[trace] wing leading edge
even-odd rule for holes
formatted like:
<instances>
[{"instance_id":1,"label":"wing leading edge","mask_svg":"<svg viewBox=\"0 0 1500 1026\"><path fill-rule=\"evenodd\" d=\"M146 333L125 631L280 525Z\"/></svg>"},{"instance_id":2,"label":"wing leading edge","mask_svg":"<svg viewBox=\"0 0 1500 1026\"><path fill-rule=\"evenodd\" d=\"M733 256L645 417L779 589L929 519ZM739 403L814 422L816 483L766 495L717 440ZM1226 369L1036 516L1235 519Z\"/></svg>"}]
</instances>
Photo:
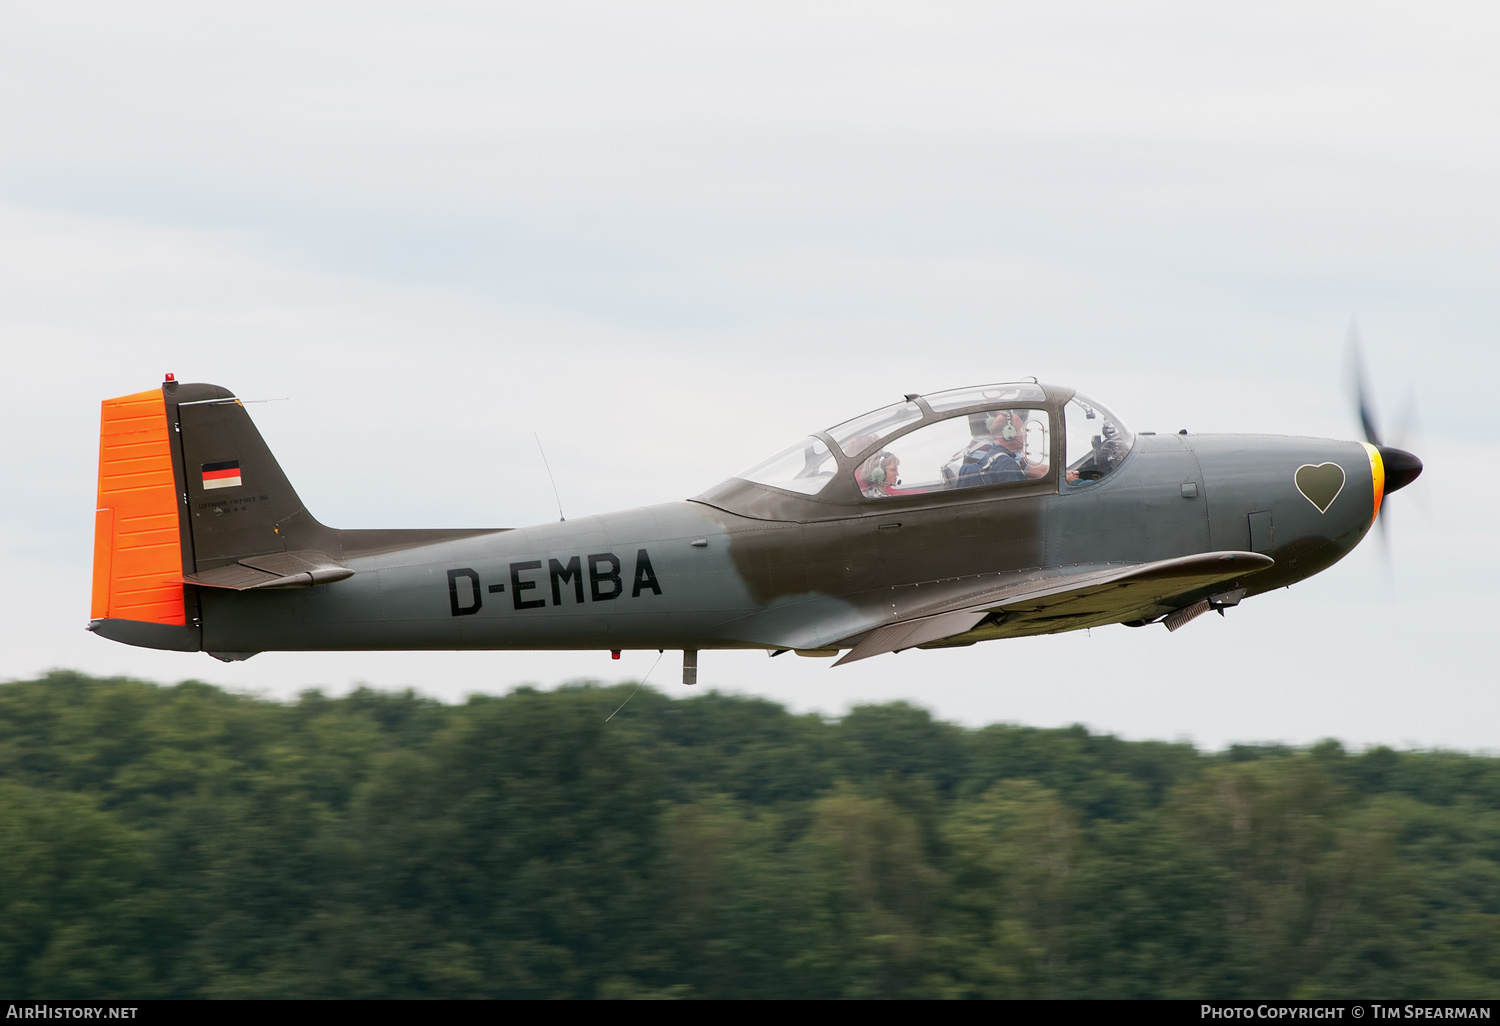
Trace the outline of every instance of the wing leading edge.
<instances>
[{"instance_id":1,"label":"wing leading edge","mask_svg":"<svg viewBox=\"0 0 1500 1026\"><path fill-rule=\"evenodd\" d=\"M1116 622L1135 616L1156 615L1174 608L1173 600L1274 566L1272 558L1258 553L1230 551L1201 554L1141 564L1084 565L1000 579L982 578L958 595L948 588L934 608L914 610L899 619L848 635L840 641L854 646L835 666L877 655L959 638L990 622L995 637L1045 633Z\"/></svg>"}]
</instances>

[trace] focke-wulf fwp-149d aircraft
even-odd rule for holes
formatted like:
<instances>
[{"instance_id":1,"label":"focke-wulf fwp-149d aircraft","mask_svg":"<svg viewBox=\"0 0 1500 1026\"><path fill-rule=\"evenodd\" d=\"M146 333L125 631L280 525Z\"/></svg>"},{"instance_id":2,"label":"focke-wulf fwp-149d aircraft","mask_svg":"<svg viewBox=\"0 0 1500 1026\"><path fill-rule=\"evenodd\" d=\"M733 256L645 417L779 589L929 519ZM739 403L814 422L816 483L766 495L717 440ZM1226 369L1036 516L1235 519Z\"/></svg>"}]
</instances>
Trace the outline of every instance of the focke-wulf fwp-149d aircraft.
<instances>
[{"instance_id":1,"label":"focke-wulf fwp-149d aircraft","mask_svg":"<svg viewBox=\"0 0 1500 1026\"><path fill-rule=\"evenodd\" d=\"M684 683L695 683L699 650L746 647L857 659L912 648L937 648L1119 623L1179 628L1195 617L1316 574L1346 555L1372 527L1385 495L1415 479L1423 465L1408 452L1382 446L1366 420L1371 444L1295 437L1132 433L1109 409L1071 389L1023 381L913 396L813 435L690 500L520 529L338 530L321 525L304 507L238 399L217 385L177 383L169 377L161 388L103 402L91 631L126 644L241 659L265 650L671 649L684 652Z\"/></svg>"}]
</instances>

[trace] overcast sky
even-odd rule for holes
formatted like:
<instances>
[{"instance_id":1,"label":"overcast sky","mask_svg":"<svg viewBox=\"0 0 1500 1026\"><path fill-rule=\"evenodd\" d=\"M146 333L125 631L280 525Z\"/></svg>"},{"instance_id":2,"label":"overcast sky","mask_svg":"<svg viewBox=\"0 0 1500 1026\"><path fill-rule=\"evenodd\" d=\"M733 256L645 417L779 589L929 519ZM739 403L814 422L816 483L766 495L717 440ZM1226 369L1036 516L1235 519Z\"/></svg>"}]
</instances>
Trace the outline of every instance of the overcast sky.
<instances>
[{"instance_id":1,"label":"overcast sky","mask_svg":"<svg viewBox=\"0 0 1500 1026\"><path fill-rule=\"evenodd\" d=\"M1500 312L1500 8L1487 4L946 3L343 4L5 4L0 15L0 426L5 430L0 677L26 678L53 666L171 681L193 677L275 696L366 683L442 696L646 673L653 653L263 654L241 664L127 648L87 634L99 400L152 387L168 371L261 400L250 410L312 513L336 527L517 526L557 517L533 431L542 437L569 517L691 496L806 433L913 392L1033 375L1090 392L1137 429L1358 435L1340 381L1343 335L1357 314L1388 434L1404 420L1428 473L1393 501L1390 571L1373 539L1322 576L1174 633L1123 628L883 657L832 670L826 660L705 652L702 684L836 714L857 703L905 698L961 723L1083 724L1137 739L1376 743L1500 750L1491 600L1500 567L1494 397ZM670 655L651 682L682 693Z\"/></svg>"}]
</instances>

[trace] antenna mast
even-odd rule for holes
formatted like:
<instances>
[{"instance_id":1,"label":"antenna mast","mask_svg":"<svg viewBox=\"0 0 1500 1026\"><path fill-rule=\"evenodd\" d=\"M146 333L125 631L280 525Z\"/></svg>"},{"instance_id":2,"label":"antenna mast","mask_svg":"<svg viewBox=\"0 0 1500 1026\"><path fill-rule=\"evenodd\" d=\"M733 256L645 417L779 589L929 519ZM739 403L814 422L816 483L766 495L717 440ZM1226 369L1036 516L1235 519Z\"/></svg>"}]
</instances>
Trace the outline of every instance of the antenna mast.
<instances>
[{"instance_id":1,"label":"antenna mast","mask_svg":"<svg viewBox=\"0 0 1500 1026\"><path fill-rule=\"evenodd\" d=\"M559 522L565 522L565 517L562 510L560 499L556 484L544 451L537 432L534 432L534 438L537 444L552 486L559 513Z\"/></svg>"}]
</instances>

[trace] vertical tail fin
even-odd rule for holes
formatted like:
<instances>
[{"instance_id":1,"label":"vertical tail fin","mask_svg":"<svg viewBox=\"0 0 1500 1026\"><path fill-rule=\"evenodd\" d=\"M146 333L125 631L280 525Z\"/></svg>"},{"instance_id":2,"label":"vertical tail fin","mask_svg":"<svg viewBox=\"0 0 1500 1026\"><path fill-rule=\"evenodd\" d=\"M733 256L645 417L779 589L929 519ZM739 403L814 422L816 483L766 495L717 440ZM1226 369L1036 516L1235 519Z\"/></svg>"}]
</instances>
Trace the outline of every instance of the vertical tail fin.
<instances>
[{"instance_id":1,"label":"vertical tail fin","mask_svg":"<svg viewBox=\"0 0 1500 1026\"><path fill-rule=\"evenodd\" d=\"M198 591L184 585L201 571L237 566L240 559L285 558L289 550L310 549L340 550L338 535L309 516L239 401L228 390L209 384L180 384L170 379L159 389L106 400L102 403L99 477L90 629L110 639L145 647L189 651L202 648ZM227 585L235 588L280 578L286 570L242 570L251 580Z\"/></svg>"},{"instance_id":2,"label":"vertical tail fin","mask_svg":"<svg viewBox=\"0 0 1500 1026\"><path fill-rule=\"evenodd\" d=\"M160 389L103 401L91 630L113 640L149 648L195 651L202 649L204 610L214 608L205 592L321 586L349 578L356 572L342 562L347 558L489 533L485 530L333 530L308 513L239 400L227 390L211 384L180 384L170 379Z\"/></svg>"},{"instance_id":3,"label":"vertical tail fin","mask_svg":"<svg viewBox=\"0 0 1500 1026\"><path fill-rule=\"evenodd\" d=\"M319 550L336 559L341 555L340 533L325 527L308 513L240 401L222 387L200 384L184 384L168 397L169 412L174 415L184 470L184 509L193 561L188 572L202 572L232 565L248 557L269 556L300 550Z\"/></svg>"}]
</instances>

